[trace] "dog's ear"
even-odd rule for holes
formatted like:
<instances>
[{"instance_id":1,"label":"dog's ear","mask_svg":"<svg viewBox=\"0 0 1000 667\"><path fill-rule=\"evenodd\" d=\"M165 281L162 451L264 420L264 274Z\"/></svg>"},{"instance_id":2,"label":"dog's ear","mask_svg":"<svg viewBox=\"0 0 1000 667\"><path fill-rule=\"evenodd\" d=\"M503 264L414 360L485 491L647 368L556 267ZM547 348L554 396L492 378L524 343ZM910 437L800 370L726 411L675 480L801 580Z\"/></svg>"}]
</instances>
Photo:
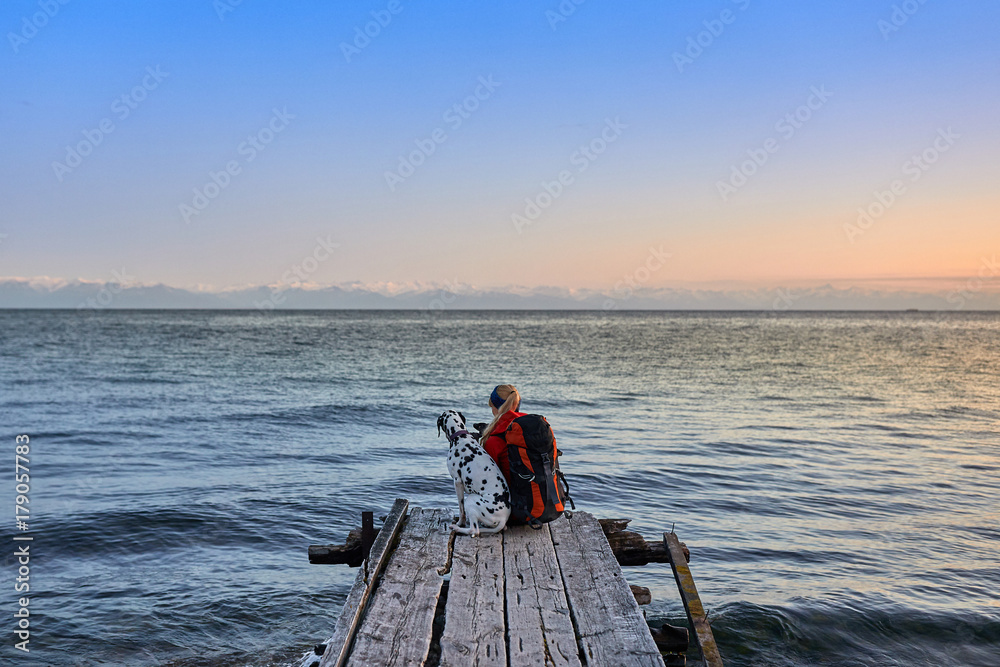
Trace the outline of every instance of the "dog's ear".
<instances>
[{"instance_id":1,"label":"dog's ear","mask_svg":"<svg viewBox=\"0 0 1000 667\"><path fill-rule=\"evenodd\" d=\"M443 425L443 421L444 415L442 415L438 417L437 422L437 434L438 438L440 436Z\"/></svg>"},{"instance_id":2,"label":"dog's ear","mask_svg":"<svg viewBox=\"0 0 1000 667\"><path fill-rule=\"evenodd\" d=\"M466 422L466 418L465 418L463 413L459 412L458 413L458 414L462 421L463 425L464 426Z\"/></svg>"}]
</instances>

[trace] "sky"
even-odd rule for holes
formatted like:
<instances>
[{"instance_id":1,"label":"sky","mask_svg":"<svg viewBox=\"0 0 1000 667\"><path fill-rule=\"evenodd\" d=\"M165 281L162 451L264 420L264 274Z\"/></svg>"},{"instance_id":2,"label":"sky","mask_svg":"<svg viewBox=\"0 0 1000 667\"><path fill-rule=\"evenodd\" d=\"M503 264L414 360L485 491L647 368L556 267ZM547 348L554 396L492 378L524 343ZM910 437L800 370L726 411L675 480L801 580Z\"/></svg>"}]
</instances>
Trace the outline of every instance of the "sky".
<instances>
[{"instance_id":1,"label":"sky","mask_svg":"<svg viewBox=\"0 0 1000 667\"><path fill-rule=\"evenodd\" d=\"M377 1L288 3L259 0L144 2L15 0L0 6L0 147L0 277L43 281L128 281L207 291L266 285L452 285L609 290L626 278L645 288L873 287L891 284L930 290L975 276L1000 283L1000 190L998 182L1000 95L1000 4L962 0L815 2L736 0L678 2L577 0L500 3Z\"/></svg>"}]
</instances>

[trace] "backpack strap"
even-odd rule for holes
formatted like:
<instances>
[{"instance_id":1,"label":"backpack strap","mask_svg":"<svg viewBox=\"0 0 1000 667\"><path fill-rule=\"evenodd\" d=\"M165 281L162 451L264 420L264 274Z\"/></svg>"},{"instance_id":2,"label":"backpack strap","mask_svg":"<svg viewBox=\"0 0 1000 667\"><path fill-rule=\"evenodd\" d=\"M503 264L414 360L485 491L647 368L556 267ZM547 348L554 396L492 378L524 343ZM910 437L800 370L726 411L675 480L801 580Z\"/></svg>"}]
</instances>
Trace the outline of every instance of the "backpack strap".
<instances>
[{"instance_id":1,"label":"backpack strap","mask_svg":"<svg viewBox=\"0 0 1000 667\"><path fill-rule=\"evenodd\" d=\"M542 454L544 486L545 494L550 504L554 506L560 503L559 495L556 486L555 475L558 468L553 469L553 462L548 454Z\"/></svg>"},{"instance_id":2,"label":"backpack strap","mask_svg":"<svg viewBox=\"0 0 1000 667\"><path fill-rule=\"evenodd\" d=\"M567 481L562 471L557 469L555 473L561 488L563 501L568 501L572 509L575 510L575 503L570 495Z\"/></svg>"}]
</instances>

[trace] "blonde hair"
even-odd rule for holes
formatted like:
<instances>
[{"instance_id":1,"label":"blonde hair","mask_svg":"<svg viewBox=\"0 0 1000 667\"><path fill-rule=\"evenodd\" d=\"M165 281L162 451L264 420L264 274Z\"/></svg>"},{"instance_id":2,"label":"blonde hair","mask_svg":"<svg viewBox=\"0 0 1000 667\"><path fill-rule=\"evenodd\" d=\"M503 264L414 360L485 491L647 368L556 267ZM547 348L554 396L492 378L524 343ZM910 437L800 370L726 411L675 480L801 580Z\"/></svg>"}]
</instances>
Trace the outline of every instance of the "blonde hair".
<instances>
[{"instance_id":1,"label":"blonde hair","mask_svg":"<svg viewBox=\"0 0 1000 667\"><path fill-rule=\"evenodd\" d=\"M521 398L517 390L513 385L503 384L496 388L497 393L504 401L498 409L497 415L492 420L483 431L480 440L481 444L485 443L503 414L512 410L516 410L519 406Z\"/></svg>"}]
</instances>

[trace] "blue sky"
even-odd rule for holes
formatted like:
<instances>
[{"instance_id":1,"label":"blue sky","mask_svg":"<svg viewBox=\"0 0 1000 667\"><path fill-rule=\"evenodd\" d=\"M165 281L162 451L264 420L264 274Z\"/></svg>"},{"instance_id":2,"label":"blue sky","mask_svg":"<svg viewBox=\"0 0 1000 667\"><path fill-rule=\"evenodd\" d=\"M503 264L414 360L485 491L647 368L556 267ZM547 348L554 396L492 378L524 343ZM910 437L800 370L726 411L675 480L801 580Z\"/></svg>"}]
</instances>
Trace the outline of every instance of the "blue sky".
<instances>
[{"instance_id":1,"label":"blue sky","mask_svg":"<svg viewBox=\"0 0 1000 667\"><path fill-rule=\"evenodd\" d=\"M671 258L648 277L647 287L713 284L765 285L884 279L945 280L970 274L1000 248L998 177L1000 88L1000 6L986 2L624 2L526 2L507 6L460 2L210 2L6 2L0 10L3 161L0 182L0 276L106 280L123 267L140 283L219 288L276 282L315 251L321 239L337 248L299 273L309 284L459 282L487 287L510 285L607 288L645 262L650 247L666 248ZM390 188L387 178L421 143L435 150ZM375 35L345 58L344 49L366 25ZM90 152L68 170L67 150L81 145ZM935 160L910 174L906 163L925 152ZM778 123L799 112L793 134ZM859 225L859 208L876 214ZM569 181L551 197L563 171Z\"/></svg>"}]
</instances>

